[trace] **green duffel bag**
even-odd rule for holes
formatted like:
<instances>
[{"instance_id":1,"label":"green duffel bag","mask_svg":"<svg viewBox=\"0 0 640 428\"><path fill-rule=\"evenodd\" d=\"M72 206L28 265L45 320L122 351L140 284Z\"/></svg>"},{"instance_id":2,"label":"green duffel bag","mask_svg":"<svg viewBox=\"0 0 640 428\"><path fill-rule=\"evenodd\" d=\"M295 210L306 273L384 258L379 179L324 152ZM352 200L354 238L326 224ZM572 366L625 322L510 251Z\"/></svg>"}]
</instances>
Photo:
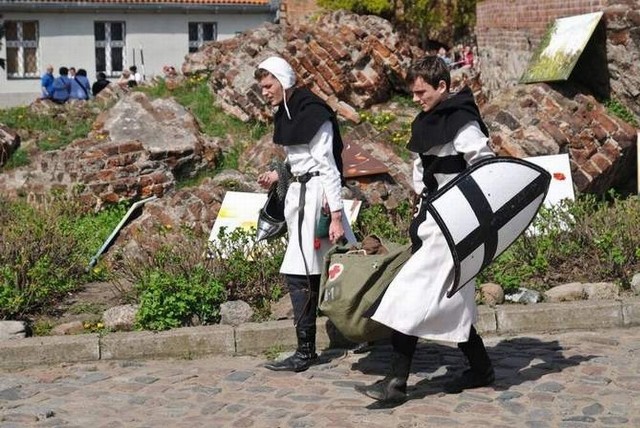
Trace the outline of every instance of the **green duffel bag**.
<instances>
[{"instance_id":1,"label":"green duffel bag","mask_svg":"<svg viewBox=\"0 0 640 428\"><path fill-rule=\"evenodd\" d=\"M320 311L329 318L339 331L348 339L357 343L382 339L390 336L392 330L364 315L382 295L399 270L411 255L411 244L402 245L391 243L385 244L375 255L364 249L366 239L356 247L335 246L326 253L320 288Z\"/></svg>"}]
</instances>

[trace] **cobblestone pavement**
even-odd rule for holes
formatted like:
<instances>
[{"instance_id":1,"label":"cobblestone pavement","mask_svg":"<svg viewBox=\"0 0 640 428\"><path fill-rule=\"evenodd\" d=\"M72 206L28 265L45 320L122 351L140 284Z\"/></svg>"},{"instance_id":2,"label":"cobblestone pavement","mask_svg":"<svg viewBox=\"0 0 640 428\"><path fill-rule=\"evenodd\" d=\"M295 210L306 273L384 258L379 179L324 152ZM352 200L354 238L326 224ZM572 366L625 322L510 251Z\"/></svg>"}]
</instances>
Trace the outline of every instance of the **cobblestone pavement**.
<instances>
[{"instance_id":1,"label":"cobblestone pavement","mask_svg":"<svg viewBox=\"0 0 640 428\"><path fill-rule=\"evenodd\" d=\"M325 362L299 374L272 372L260 367L264 359L252 357L216 357L194 360L101 361L96 363L62 365L0 372L0 427L56 426L77 427L302 427L561 427L640 426L640 327L599 331L484 338L498 374L495 386L449 395L442 393L443 384L465 366L458 348L438 343L420 343L413 366L409 389L410 399L402 405L385 409L354 390L353 385L373 382L385 373L390 346L379 346L364 354L333 350L322 355Z\"/></svg>"}]
</instances>

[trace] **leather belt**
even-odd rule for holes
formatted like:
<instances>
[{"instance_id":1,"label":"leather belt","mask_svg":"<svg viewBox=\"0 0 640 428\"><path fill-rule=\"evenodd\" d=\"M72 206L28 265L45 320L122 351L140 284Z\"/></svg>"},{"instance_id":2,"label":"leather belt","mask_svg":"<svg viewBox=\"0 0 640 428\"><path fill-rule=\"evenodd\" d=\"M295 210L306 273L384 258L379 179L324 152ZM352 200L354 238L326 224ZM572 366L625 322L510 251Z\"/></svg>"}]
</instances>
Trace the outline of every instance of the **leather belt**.
<instances>
[{"instance_id":1,"label":"leather belt","mask_svg":"<svg viewBox=\"0 0 640 428\"><path fill-rule=\"evenodd\" d=\"M319 171L315 171L313 172L308 172L304 174L297 176L292 176L290 179L291 182L305 183L309 181L312 177L318 176L320 175Z\"/></svg>"}]
</instances>

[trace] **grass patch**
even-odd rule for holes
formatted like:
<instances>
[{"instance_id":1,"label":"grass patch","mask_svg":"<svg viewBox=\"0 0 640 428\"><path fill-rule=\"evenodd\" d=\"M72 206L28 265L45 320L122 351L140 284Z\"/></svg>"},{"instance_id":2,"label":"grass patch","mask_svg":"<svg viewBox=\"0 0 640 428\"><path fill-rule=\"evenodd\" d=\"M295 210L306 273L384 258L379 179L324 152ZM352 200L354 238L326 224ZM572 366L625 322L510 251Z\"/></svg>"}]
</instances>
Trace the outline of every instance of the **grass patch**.
<instances>
[{"instance_id":1,"label":"grass patch","mask_svg":"<svg viewBox=\"0 0 640 428\"><path fill-rule=\"evenodd\" d=\"M280 345L273 345L266 349L263 354L264 354L265 358L270 361L274 361L281 353L285 351L285 350L284 346L279 344Z\"/></svg>"},{"instance_id":2,"label":"grass patch","mask_svg":"<svg viewBox=\"0 0 640 428\"><path fill-rule=\"evenodd\" d=\"M56 150L64 147L76 139L84 137L88 134L97 115L92 109L86 108L77 109L58 107L55 114L39 114L31 112L27 107L17 107L13 108L0 110L0 122L17 132L23 142L34 140L37 147L44 151Z\"/></svg>"}]
</instances>

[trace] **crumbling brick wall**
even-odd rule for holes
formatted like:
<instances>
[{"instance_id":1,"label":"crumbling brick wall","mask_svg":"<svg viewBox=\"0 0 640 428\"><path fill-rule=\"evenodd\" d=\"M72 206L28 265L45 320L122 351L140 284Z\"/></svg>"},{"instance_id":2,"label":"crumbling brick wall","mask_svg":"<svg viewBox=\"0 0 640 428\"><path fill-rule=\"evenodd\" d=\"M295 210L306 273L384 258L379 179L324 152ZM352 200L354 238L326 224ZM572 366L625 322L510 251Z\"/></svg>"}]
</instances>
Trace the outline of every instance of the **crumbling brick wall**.
<instances>
[{"instance_id":1,"label":"crumbling brick wall","mask_svg":"<svg viewBox=\"0 0 640 428\"><path fill-rule=\"evenodd\" d=\"M606 28L606 53L611 95L621 101L638 115L640 115L640 73L634 65L640 60L640 1L610 0L573 0L569 2L561 0L541 0L534 2L527 0L484 0L477 3L477 21L475 31L477 39L479 64L482 75L483 88L490 97L498 90L515 85L523 73L533 52L538 45L549 23L558 18L600 11L604 12L603 22Z\"/></svg>"}]
</instances>

